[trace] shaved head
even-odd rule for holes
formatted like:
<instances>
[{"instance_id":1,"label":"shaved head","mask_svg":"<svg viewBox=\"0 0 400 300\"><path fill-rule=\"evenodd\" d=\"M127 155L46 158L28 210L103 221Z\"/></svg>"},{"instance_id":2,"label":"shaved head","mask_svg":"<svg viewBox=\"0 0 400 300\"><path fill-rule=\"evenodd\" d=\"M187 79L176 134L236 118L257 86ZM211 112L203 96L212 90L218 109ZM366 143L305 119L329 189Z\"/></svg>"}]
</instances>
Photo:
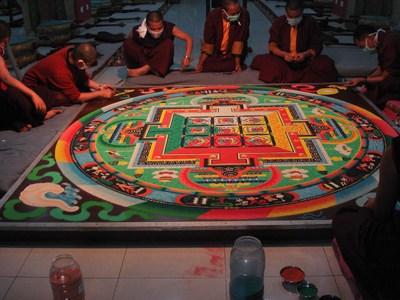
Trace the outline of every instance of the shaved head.
<instances>
[{"instance_id":1,"label":"shaved head","mask_svg":"<svg viewBox=\"0 0 400 300\"><path fill-rule=\"evenodd\" d=\"M146 17L146 22L148 26L149 24L149 22L157 23L163 20L163 17L161 13L157 11L151 11L153 12L149 12Z\"/></svg>"},{"instance_id":2,"label":"shaved head","mask_svg":"<svg viewBox=\"0 0 400 300\"><path fill-rule=\"evenodd\" d=\"M296 11L300 10L303 11L303 1L301 0L288 0L285 6L285 10L289 10Z\"/></svg>"},{"instance_id":3,"label":"shaved head","mask_svg":"<svg viewBox=\"0 0 400 300\"><path fill-rule=\"evenodd\" d=\"M97 52L95 47L89 43L83 43L78 45L77 45L72 52L72 57L75 61L77 58L78 60L82 60L86 63L90 63L96 60L97 58Z\"/></svg>"},{"instance_id":4,"label":"shaved head","mask_svg":"<svg viewBox=\"0 0 400 300\"><path fill-rule=\"evenodd\" d=\"M222 8L224 8L226 10L228 6L233 5L235 5L239 3L240 4L239 0L222 0L221 3Z\"/></svg>"},{"instance_id":5,"label":"shaved head","mask_svg":"<svg viewBox=\"0 0 400 300\"><path fill-rule=\"evenodd\" d=\"M355 42L356 40L360 41L364 41L367 36L373 33L376 33L377 30L372 26L370 25L360 25L355 31L353 38Z\"/></svg>"}]
</instances>

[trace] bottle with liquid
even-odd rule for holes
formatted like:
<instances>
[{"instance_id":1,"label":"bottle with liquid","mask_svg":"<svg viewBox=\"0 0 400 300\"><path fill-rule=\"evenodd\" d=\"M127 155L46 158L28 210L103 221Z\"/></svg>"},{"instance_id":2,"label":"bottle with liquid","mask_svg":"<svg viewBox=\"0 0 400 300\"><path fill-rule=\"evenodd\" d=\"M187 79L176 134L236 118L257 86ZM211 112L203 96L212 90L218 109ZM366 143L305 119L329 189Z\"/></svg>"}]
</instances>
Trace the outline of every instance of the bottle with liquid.
<instances>
[{"instance_id":1,"label":"bottle with liquid","mask_svg":"<svg viewBox=\"0 0 400 300\"><path fill-rule=\"evenodd\" d=\"M70 254L62 254L57 256L53 259L49 274L52 291L54 300L84 300L85 298L84 286L83 282L82 273L79 265Z\"/></svg>"},{"instance_id":2,"label":"bottle with liquid","mask_svg":"<svg viewBox=\"0 0 400 300\"><path fill-rule=\"evenodd\" d=\"M265 258L265 254L261 242L257 238L249 236L243 236L236 240L231 251L230 262L230 300L262 300L264 293L264 280Z\"/></svg>"}]
</instances>

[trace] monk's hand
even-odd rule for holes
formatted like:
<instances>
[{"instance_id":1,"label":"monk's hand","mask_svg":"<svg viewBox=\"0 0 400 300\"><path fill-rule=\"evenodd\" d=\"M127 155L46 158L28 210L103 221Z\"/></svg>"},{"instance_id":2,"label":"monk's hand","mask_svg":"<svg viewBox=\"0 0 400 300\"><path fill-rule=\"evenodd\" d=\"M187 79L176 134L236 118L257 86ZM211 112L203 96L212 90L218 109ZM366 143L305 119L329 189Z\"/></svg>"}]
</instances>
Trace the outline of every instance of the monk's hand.
<instances>
[{"instance_id":1,"label":"monk's hand","mask_svg":"<svg viewBox=\"0 0 400 300\"><path fill-rule=\"evenodd\" d=\"M287 62L293 62L294 60L294 59L291 55L290 53L286 53L283 58L285 58L283 59Z\"/></svg>"},{"instance_id":2,"label":"monk's hand","mask_svg":"<svg viewBox=\"0 0 400 300\"><path fill-rule=\"evenodd\" d=\"M182 67L180 71L183 72L190 64L194 59L195 58L191 59L188 59L190 58L185 57L182 62Z\"/></svg>"},{"instance_id":3,"label":"monk's hand","mask_svg":"<svg viewBox=\"0 0 400 300\"><path fill-rule=\"evenodd\" d=\"M295 62L300 63L305 61L306 59L306 53L304 52L300 53L298 53L296 57L294 59Z\"/></svg>"},{"instance_id":4,"label":"monk's hand","mask_svg":"<svg viewBox=\"0 0 400 300\"><path fill-rule=\"evenodd\" d=\"M202 65L198 65L195 69L196 72L201 72L203 67Z\"/></svg>"},{"instance_id":5,"label":"monk's hand","mask_svg":"<svg viewBox=\"0 0 400 300\"><path fill-rule=\"evenodd\" d=\"M100 89L102 90L105 89L109 89L115 91L115 89L110 85L106 84L102 84Z\"/></svg>"},{"instance_id":6,"label":"monk's hand","mask_svg":"<svg viewBox=\"0 0 400 300\"><path fill-rule=\"evenodd\" d=\"M343 86L347 87L356 87L360 85L364 82L364 79L362 78L356 78L348 82Z\"/></svg>"},{"instance_id":7,"label":"monk's hand","mask_svg":"<svg viewBox=\"0 0 400 300\"><path fill-rule=\"evenodd\" d=\"M46 105L42 99L36 94L34 94L31 99L36 109L36 113L37 112L41 115L45 116L47 112L47 108Z\"/></svg>"},{"instance_id":8,"label":"monk's hand","mask_svg":"<svg viewBox=\"0 0 400 300\"><path fill-rule=\"evenodd\" d=\"M235 68L235 72L242 72L242 69L240 64L236 64Z\"/></svg>"},{"instance_id":9,"label":"monk's hand","mask_svg":"<svg viewBox=\"0 0 400 300\"><path fill-rule=\"evenodd\" d=\"M375 198L368 198L367 202L364 204L364 207L372 209L373 206L375 201Z\"/></svg>"},{"instance_id":10,"label":"monk's hand","mask_svg":"<svg viewBox=\"0 0 400 300\"><path fill-rule=\"evenodd\" d=\"M114 97L115 91L114 89L110 89L106 88L108 89L101 89L102 93L102 97L108 99L110 99Z\"/></svg>"}]
</instances>

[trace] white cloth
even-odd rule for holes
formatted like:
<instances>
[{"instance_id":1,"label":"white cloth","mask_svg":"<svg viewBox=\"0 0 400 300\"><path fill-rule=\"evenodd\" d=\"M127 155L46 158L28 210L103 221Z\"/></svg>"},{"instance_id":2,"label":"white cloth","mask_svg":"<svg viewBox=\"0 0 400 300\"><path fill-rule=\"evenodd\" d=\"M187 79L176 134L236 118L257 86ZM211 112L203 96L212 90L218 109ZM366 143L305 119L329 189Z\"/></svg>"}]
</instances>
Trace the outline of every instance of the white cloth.
<instances>
[{"instance_id":1,"label":"white cloth","mask_svg":"<svg viewBox=\"0 0 400 300\"><path fill-rule=\"evenodd\" d=\"M145 18L142 23L137 30L137 33L138 31L140 37L143 38L146 36L147 30L148 28L147 27L146 18Z\"/></svg>"}]
</instances>

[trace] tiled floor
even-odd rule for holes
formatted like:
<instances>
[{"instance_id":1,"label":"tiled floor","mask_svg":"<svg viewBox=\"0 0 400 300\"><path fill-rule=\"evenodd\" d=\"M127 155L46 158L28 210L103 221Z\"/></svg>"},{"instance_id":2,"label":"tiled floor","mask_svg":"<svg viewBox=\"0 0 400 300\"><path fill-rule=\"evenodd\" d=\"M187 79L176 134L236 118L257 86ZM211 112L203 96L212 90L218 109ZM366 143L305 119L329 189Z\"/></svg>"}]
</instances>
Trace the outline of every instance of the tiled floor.
<instances>
[{"instance_id":1,"label":"tiled floor","mask_svg":"<svg viewBox=\"0 0 400 300\"><path fill-rule=\"evenodd\" d=\"M86 300L153 300L187 300L220 300L229 299L229 263L232 241L223 241L219 242L199 243L186 242L172 243L157 243L114 242L108 243L70 243L44 242L28 244L1 244L0 249L0 300L51 300L52 296L48 275L52 259L59 254L70 253L79 263L83 273L86 296ZM264 299L272 300L299 299L294 286L283 286L279 273L282 267L292 265L300 266L305 272L307 281L314 283L319 289L318 296L333 294L344 300L353 299L346 281L342 275L333 253L329 240L316 241L294 241L263 242L266 260L264 279L265 288Z\"/></svg>"}]
</instances>

